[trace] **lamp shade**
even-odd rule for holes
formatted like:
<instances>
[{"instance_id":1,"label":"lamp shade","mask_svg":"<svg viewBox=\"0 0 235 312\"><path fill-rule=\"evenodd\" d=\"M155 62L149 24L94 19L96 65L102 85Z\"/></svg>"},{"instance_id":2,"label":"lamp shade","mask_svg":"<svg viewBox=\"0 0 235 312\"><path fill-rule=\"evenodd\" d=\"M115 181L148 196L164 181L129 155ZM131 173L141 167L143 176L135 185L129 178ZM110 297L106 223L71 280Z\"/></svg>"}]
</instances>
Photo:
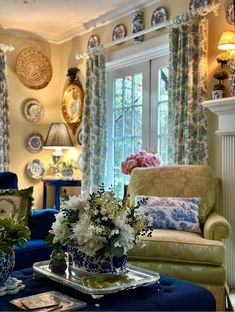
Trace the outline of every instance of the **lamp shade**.
<instances>
[{"instance_id":1,"label":"lamp shade","mask_svg":"<svg viewBox=\"0 0 235 312\"><path fill-rule=\"evenodd\" d=\"M232 31L226 31L222 33L218 46L218 49L223 50L231 50L235 49L235 33Z\"/></svg>"},{"instance_id":2,"label":"lamp shade","mask_svg":"<svg viewBox=\"0 0 235 312\"><path fill-rule=\"evenodd\" d=\"M52 123L48 132L44 145L43 149L63 149L70 148L73 146L67 127L65 123Z\"/></svg>"}]
</instances>

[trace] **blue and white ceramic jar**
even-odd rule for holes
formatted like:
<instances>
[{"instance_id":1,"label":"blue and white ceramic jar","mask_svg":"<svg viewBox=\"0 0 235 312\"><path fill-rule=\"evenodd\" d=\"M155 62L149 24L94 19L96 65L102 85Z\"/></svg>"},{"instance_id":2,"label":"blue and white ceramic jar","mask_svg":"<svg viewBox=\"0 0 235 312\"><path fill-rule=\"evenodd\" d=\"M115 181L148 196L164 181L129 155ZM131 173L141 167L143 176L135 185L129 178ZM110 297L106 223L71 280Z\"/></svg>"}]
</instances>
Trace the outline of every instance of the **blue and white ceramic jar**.
<instances>
[{"instance_id":1,"label":"blue and white ceramic jar","mask_svg":"<svg viewBox=\"0 0 235 312\"><path fill-rule=\"evenodd\" d=\"M118 257L111 255L100 256L98 255L90 256L80 251L79 247L74 245L71 242L68 246L68 263L69 273L74 277L80 278L82 276L91 276L99 274L111 274L120 275L125 274L126 270L126 266L127 256L123 255L122 257Z\"/></svg>"},{"instance_id":2,"label":"blue and white ceramic jar","mask_svg":"<svg viewBox=\"0 0 235 312\"><path fill-rule=\"evenodd\" d=\"M62 172L63 177L72 177L73 175L73 169L71 168L64 168L63 167Z\"/></svg>"},{"instance_id":3,"label":"blue and white ceramic jar","mask_svg":"<svg viewBox=\"0 0 235 312\"><path fill-rule=\"evenodd\" d=\"M143 30L144 28L144 12L140 11L139 12L135 12L133 15L132 28L132 32L133 34ZM143 41L143 35L133 38L133 40L135 43L139 43Z\"/></svg>"},{"instance_id":4,"label":"blue and white ceramic jar","mask_svg":"<svg viewBox=\"0 0 235 312\"><path fill-rule=\"evenodd\" d=\"M2 285L8 278L13 270L15 263L15 256L14 251L12 255L9 254L4 252L5 251L0 250L0 285Z\"/></svg>"}]
</instances>

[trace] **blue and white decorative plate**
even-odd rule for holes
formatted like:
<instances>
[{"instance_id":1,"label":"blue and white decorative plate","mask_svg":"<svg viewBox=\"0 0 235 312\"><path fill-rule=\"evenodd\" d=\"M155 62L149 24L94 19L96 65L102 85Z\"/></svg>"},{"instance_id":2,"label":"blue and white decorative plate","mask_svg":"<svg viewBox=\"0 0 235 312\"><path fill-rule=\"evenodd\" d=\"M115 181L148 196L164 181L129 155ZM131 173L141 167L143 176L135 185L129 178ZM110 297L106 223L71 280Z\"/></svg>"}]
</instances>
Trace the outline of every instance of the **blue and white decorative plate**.
<instances>
[{"instance_id":1,"label":"blue and white decorative plate","mask_svg":"<svg viewBox=\"0 0 235 312\"><path fill-rule=\"evenodd\" d=\"M41 151L43 147L44 141L44 140L41 134L37 133L33 133L28 136L26 140L26 147L29 152L33 153L37 153Z\"/></svg>"},{"instance_id":2,"label":"blue and white decorative plate","mask_svg":"<svg viewBox=\"0 0 235 312\"><path fill-rule=\"evenodd\" d=\"M45 172L45 167L43 163L38 159L35 159L31 161L27 164L27 172L30 177L34 179L41 179L43 176Z\"/></svg>"},{"instance_id":3,"label":"blue and white decorative plate","mask_svg":"<svg viewBox=\"0 0 235 312\"><path fill-rule=\"evenodd\" d=\"M119 24L117 25L116 25L113 31L112 36L112 40L114 41L122 38L125 37L126 33L126 30L124 24Z\"/></svg>"},{"instance_id":4,"label":"blue and white decorative plate","mask_svg":"<svg viewBox=\"0 0 235 312\"><path fill-rule=\"evenodd\" d=\"M165 8L163 7L158 7L153 13L151 19L151 26L156 26L156 25L161 23L165 21L167 18L167 12ZM164 26L160 28L159 29L165 28L164 27Z\"/></svg>"},{"instance_id":5,"label":"blue and white decorative plate","mask_svg":"<svg viewBox=\"0 0 235 312\"><path fill-rule=\"evenodd\" d=\"M23 107L24 115L24 116L28 121L33 122L40 122L44 115L44 109L41 103L36 99L27 99L24 103L24 109Z\"/></svg>"},{"instance_id":6,"label":"blue and white decorative plate","mask_svg":"<svg viewBox=\"0 0 235 312\"><path fill-rule=\"evenodd\" d=\"M197 8L204 6L208 4L208 0L190 0L189 6L189 10L195 9L199 9Z\"/></svg>"},{"instance_id":7,"label":"blue and white decorative plate","mask_svg":"<svg viewBox=\"0 0 235 312\"><path fill-rule=\"evenodd\" d=\"M225 12L226 20L229 24L234 25L235 23L235 18L234 5L233 0L230 0L226 2L225 7Z\"/></svg>"},{"instance_id":8,"label":"blue and white decorative plate","mask_svg":"<svg viewBox=\"0 0 235 312\"><path fill-rule=\"evenodd\" d=\"M80 145L82 145L82 128L80 128L77 133L77 143Z\"/></svg>"},{"instance_id":9,"label":"blue and white decorative plate","mask_svg":"<svg viewBox=\"0 0 235 312\"><path fill-rule=\"evenodd\" d=\"M97 35L93 35L88 39L87 48L89 50L93 48L95 48L99 46L99 41L100 41L98 36Z\"/></svg>"}]
</instances>

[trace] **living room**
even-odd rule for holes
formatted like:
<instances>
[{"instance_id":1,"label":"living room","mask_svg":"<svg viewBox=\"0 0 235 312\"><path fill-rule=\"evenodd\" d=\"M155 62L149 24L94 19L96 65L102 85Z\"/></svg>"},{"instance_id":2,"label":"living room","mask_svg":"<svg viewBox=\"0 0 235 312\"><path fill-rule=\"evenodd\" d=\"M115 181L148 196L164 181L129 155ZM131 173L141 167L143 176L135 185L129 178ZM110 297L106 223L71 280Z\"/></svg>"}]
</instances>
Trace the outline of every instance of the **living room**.
<instances>
[{"instance_id":1,"label":"living room","mask_svg":"<svg viewBox=\"0 0 235 312\"><path fill-rule=\"evenodd\" d=\"M150 158L156 153L161 158L161 167L157 161L152 165L160 168L170 165L208 165L213 173L219 180L219 190L216 204L219 214L225 218L216 232L208 235L207 240L217 238L220 242L212 248L225 248L226 257L220 254L217 259L204 260L203 266L182 265L193 259L183 259L174 276L174 264L154 266L145 261L144 268L156 271L163 268L161 273L207 286L214 296L222 291L224 300L217 303L217 307L224 307L228 292L235 290L233 214L234 198L234 111L233 60L229 49L221 51L218 47L225 31L234 32L234 5L232 0L225 1L193 0L109 1L78 3L74 1L50 3L38 0L12 0L8 3L0 2L0 50L4 50L6 81L7 103L7 113L2 109L2 125L6 132L2 132L7 148L1 152L2 159L1 171L11 171L17 175L19 191L33 186L33 198L32 211L48 211L47 219L53 220L49 208L58 208L66 196L94 192L95 187L104 183L107 188L114 184L116 195L123 196L125 185L129 185L130 173L120 166L132 154L144 149ZM169 128L175 128L167 120L172 98L184 102L186 98L192 102L181 111L190 111L191 117L184 121L185 129L179 132L177 139L179 143L177 149L182 152L181 158L170 159L171 147L167 135ZM173 43L180 34L171 30L182 26L184 33L193 33L188 54L184 53L187 38L182 37L182 56L176 56ZM189 177L199 174L205 192L212 193L206 182L213 180L211 173L185 172L184 180L194 189L197 181L190 181ZM128 192L131 198L135 195L156 195L145 190L146 194L137 186L137 180L145 177L132 175ZM159 196L190 197L187 192L167 194L166 188L173 188L163 181ZM60 137L68 136L68 143L51 142L53 124L58 126L53 132ZM173 79L182 69L174 62L174 57L182 61L183 67L180 87ZM210 276L210 282L192 277L187 278L187 274ZM90 60L95 54L99 55L97 71L92 73L95 66ZM41 215L31 223L39 230L42 219ZM135 266L142 256L130 253ZM72 177L65 177L63 170L73 169ZM185 30L183 26L191 23L199 27ZM102 96L97 99L91 90L98 89ZM224 279L224 264L226 269L227 278L220 282L215 280ZM128 115L128 101L132 101L130 115ZM189 95L195 93L195 88L201 90L191 99ZM174 132L171 143L175 146L176 137ZM216 264L217 274L209 267ZM208 252L203 249L196 254ZM199 193L193 196L204 197ZM185 275L178 273L185 270ZM186 155L190 149L191 156ZM213 285L213 290L207 285Z\"/></svg>"}]
</instances>

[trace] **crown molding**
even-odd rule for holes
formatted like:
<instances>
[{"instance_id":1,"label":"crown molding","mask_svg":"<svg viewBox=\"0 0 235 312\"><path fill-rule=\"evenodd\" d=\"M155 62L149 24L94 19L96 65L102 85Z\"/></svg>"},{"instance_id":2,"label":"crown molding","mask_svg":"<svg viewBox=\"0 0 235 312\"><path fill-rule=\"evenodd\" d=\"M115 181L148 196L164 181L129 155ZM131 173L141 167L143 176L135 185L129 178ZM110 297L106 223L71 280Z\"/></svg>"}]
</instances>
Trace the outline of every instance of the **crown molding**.
<instances>
[{"instance_id":1,"label":"crown molding","mask_svg":"<svg viewBox=\"0 0 235 312\"><path fill-rule=\"evenodd\" d=\"M157 3L161 0L136 0L135 3L129 4L131 5L126 5L121 8L110 11L100 16L95 19L90 20L85 23L81 24L70 30L61 34L57 35L53 35L42 33L35 33L21 29L16 29L4 27L4 25L0 25L0 33L7 35L11 35L20 37L25 38L46 41L56 44L61 44L66 42L74 38L74 37L81 36L97 28L98 27L106 25L111 22L122 18L134 13L135 11L143 9Z\"/></svg>"}]
</instances>

